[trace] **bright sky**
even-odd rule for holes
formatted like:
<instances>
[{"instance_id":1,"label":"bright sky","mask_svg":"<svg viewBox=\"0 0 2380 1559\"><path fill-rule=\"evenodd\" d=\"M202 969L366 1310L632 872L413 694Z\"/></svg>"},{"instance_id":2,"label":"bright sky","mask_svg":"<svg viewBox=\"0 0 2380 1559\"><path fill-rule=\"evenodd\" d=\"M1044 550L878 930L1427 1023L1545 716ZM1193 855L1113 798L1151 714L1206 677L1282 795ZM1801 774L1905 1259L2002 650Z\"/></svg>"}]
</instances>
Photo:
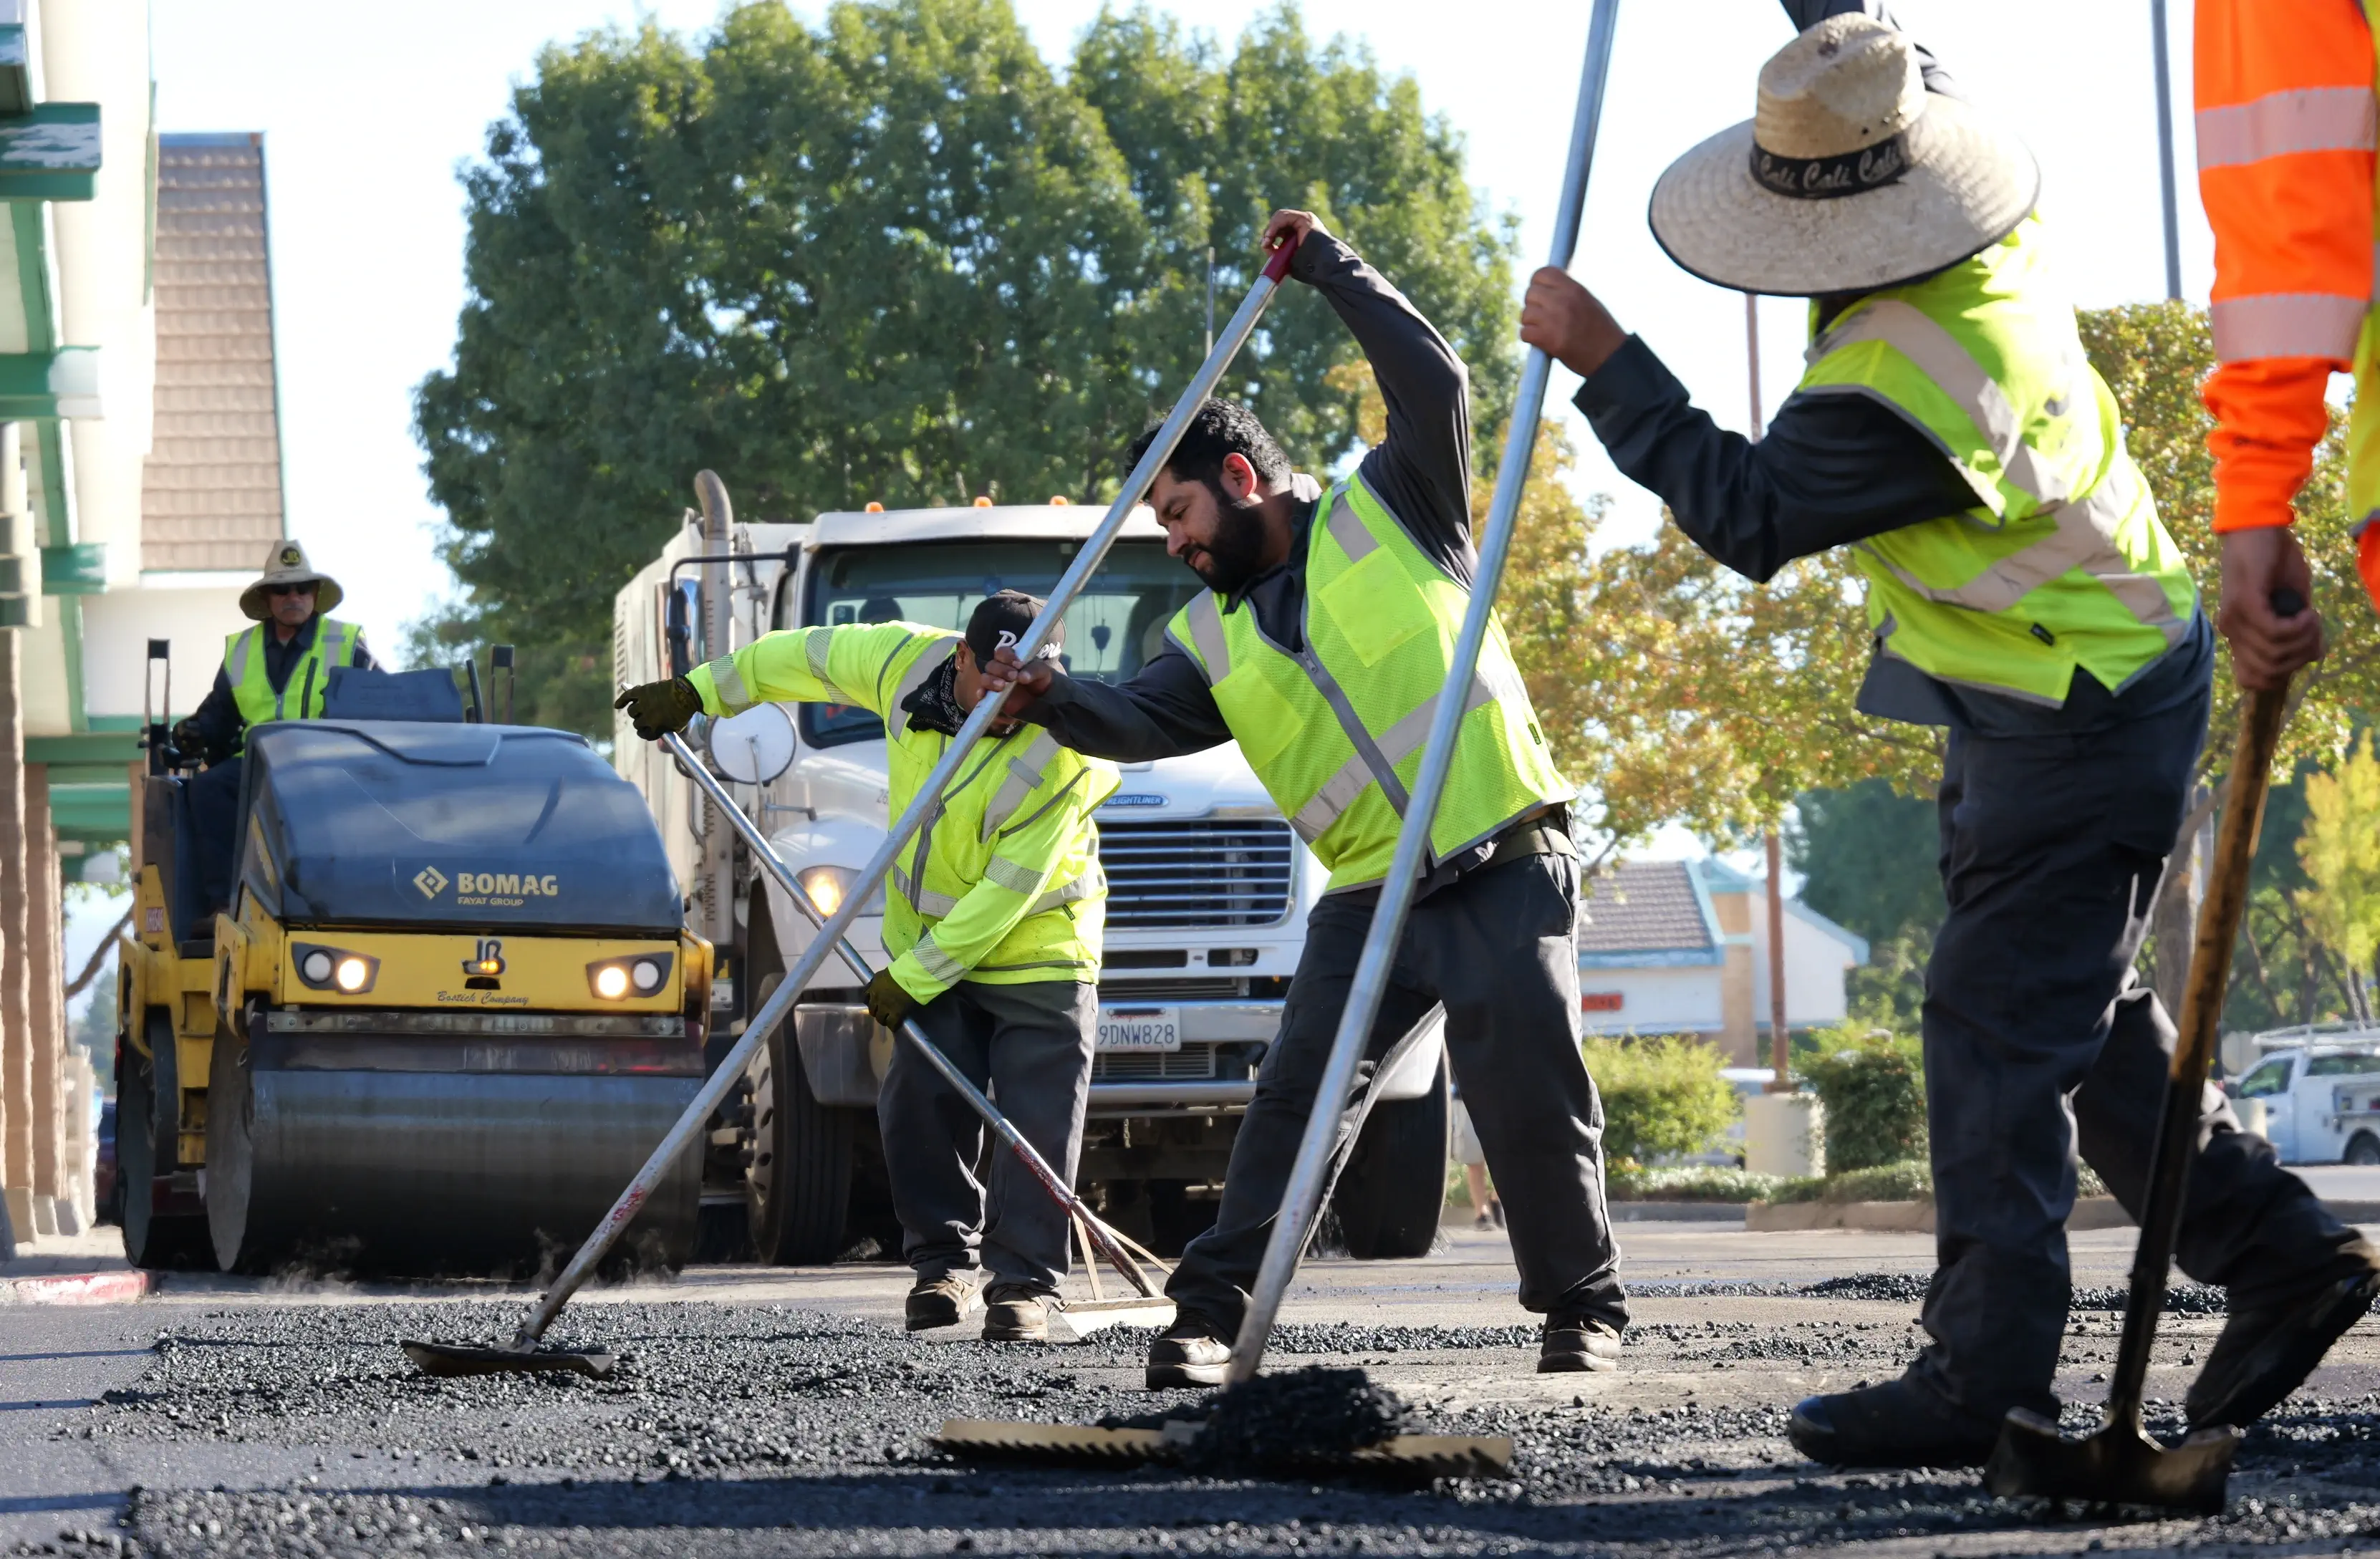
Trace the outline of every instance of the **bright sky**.
<instances>
[{"instance_id":1,"label":"bright sky","mask_svg":"<svg viewBox=\"0 0 2380 1559\"><path fill-rule=\"evenodd\" d=\"M395 28L382 9L298 0L154 0L154 53L161 128L265 132L289 512L294 531L348 590L344 611L385 649L452 585L431 550L437 513L426 499L409 419L411 387L449 358L462 292L463 199L455 178L544 42L649 14L672 29L701 29L719 14L717 0L664 0L647 8L599 0L415 0ZM2020 126L2044 165L2043 209L2060 235L2078 304L2154 299L2164 287L2147 0L1897 1L1899 18L1943 59L1973 101ZM1654 345L1719 421L1742 428L1747 417L1742 300L1677 271L1651 240L1643 217L1654 179L1677 153L1751 113L1757 66L1791 35L1775 0L1625 0L1576 272ZM1305 0L1308 30L1364 37L1386 69L1415 76L1428 111L1444 115L1468 140L1471 178L1490 208L1523 218L1522 275L1546 256L1589 9L1584 0L1473 0L1451 26L1445 6L1369 0ZM2189 129L2191 0L2173 0L2172 14L2185 291L2203 300L2211 273L2211 241L2196 204ZM1796 379L1803 330L1797 307L1776 299L1761 306L1765 404L1773 409ZM1574 416L1586 491L1610 491L1633 535L1650 534L1658 505L1611 470ZM1015 0L1043 53L1061 62L1099 0ZM1199 24L1233 38L1270 0L1203 0ZM1670 839L1661 852L1696 852L1690 840ZM103 920L69 938L85 948ZM1575 381L1557 373L1563 405Z\"/></svg>"}]
</instances>

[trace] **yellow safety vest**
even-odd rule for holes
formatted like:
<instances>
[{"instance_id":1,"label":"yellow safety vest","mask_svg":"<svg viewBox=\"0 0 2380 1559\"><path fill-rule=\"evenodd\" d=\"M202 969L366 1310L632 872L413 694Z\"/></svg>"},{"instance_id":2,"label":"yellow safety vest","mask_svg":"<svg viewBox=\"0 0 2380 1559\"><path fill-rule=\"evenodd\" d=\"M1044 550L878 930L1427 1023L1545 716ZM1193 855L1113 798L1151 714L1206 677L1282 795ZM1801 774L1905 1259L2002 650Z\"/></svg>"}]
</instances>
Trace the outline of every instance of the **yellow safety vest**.
<instances>
[{"instance_id":1,"label":"yellow safety vest","mask_svg":"<svg viewBox=\"0 0 2380 1559\"><path fill-rule=\"evenodd\" d=\"M1937 678L2051 707L2063 705L2078 666L2117 691L2184 638L2197 609L2197 589L2125 445L2118 404L2083 353L2070 304L2050 282L2039 221L2031 217L1992 248L1929 279L1865 296L1815 334L1797 394L1862 393L1900 414L1946 453L1973 489L1977 503L1962 513L1889 531L1855 545L1854 561L1870 584L1866 606L1880 654L1896 657Z\"/></svg>"},{"instance_id":2,"label":"yellow safety vest","mask_svg":"<svg viewBox=\"0 0 2380 1559\"><path fill-rule=\"evenodd\" d=\"M1330 892L1368 885L1385 878L1470 594L1427 556L1358 475L1349 477L1323 496L1308 538L1304 650L1291 652L1267 639L1251 609L1227 610L1214 591L1200 592L1169 623L1169 634L1200 668L1241 751L1272 798L1330 873ZM1571 800L1574 792L1557 771L1500 622L1492 619L1466 698L1449 782L1431 828L1431 865L1482 842L1523 816Z\"/></svg>"},{"instance_id":3,"label":"yellow safety vest","mask_svg":"<svg viewBox=\"0 0 2380 1559\"><path fill-rule=\"evenodd\" d=\"M237 706L246 724L254 725L272 719L317 718L323 711L328 682L328 668L352 665L359 633L354 626L328 618L316 619L313 642L292 667L280 691L273 688L264 664L263 637L273 625L261 622L227 636L225 665ZM301 699L305 707L291 707Z\"/></svg>"},{"instance_id":4,"label":"yellow safety vest","mask_svg":"<svg viewBox=\"0 0 2380 1559\"><path fill-rule=\"evenodd\" d=\"M896 980L920 1000L929 1000L963 979L990 985L1097 981L1107 887L1099 864L1095 812L1121 782L1114 765L1067 751L1045 731L1030 726L978 743L944 792L940 805L899 859L888 881L883 938ZM689 674L710 714L735 714L763 701L826 702L868 708L885 722L890 814L904 814L950 744L944 733L911 729L900 706L949 656L960 636L946 630L897 622L778 631Z\"/></svg>"}]
</instances>

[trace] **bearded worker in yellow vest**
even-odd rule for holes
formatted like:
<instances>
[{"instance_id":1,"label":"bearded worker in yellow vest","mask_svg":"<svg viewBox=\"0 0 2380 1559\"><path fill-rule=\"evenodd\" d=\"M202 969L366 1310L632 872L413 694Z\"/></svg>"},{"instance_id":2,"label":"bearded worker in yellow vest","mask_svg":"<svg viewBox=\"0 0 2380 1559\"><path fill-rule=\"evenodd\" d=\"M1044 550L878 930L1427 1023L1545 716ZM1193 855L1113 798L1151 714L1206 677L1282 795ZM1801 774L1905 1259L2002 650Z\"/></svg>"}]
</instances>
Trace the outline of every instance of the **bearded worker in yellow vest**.
<instances>
[{"instance_id":1,"label":"bearded worker in yellow vest","mask_svg":"<svg viewBox=\"0 0 2380 1559\"><path fill-rule=\"evenodd\" d=\"M227 636L224 659L211 690L194 713L176 725L173 743L186 756L203 758L210 767L192 784L190 801L200 840L199 865L211 909L226 908L241 772L239 757L247 727L271 719L316 718L323 711L331 669L373 666L358 628L326 616L344 598L338 581L312 567L299 543L285 539L272 544L261 576L242 592L238 605L252 625Z\"/></svg>"},{"instance_id":2,"label":"bearded worker in yellow vest","mask_svg":"<svg viewBox=\"0 0 2380 1559\"><path fill-rule=\"evenodd\" d=\"M1301 474L1247 408L1217 399L1201 406L1149 495L1171 550L1208 586L1170 623L1167 647L1129 681L1112 687L1004 659L993 669L1034 701L1010 705L1078 751L1141 761L1236 742L1269 792L1330 873L1273 1041L1233 1145L1215 1227L1188 1246L1169 1285L1178 1321L1152 1345L1146 1375L1151 1389L1220 1383L1309 1115L1318 1107L1340 1114L1333 1172L1360 1127L1361 1088L1388 1047L1442 1002L1448 1049L1489 1170L1502 1188L1524 1307L1546 1316L1536 1368L1547 1372L1614 1369L1627 1314L1603 1186L1601 1101L1582 1060L1574 928L1580 874L1567 818L1572 790L1557 772L1500 628L1491 633L1469 686L1447 690L1448 667L1473 573L1466 368L1404 296L1305 212L1281 211L1269 222L1264 240L1294 246L1291 275L1323 294L1367 357L1387 405L1388 437L1329 489ZM1427 864L1354 1098L1317 1101L1317 1093L1439 696L1461 696L1466 712Z\"/></svg>"},{"instance_id":3,"label":"bearded worker in yellow vest","mask_svg":"<svg viewBox=\"0 0 2380 1559\"><path fill-rule=\"evenodd\" d=\"M892 961L864 993L870 1012L888 1028L913 1019L1070 1184L1078 1167L1097 1028L1097 988L1106 893L1093 815L1119 785L1115 767L1063 750L1049 734L1004 720L972 750L887 882L882 940ZM896 1043L877 1105L893 1202L916 1280L905 1308L910 1331L960 1324L973 1302L981 1271L987 1341L1046 1341L1048 1304L1067 1268L1067 1217L1009 1152L994 1150L989 1200L976 1176L986 1129L966 1101L905 1043ZM618 700L646 740L684 728L696 712L732 716L765 700L827 702L868 709L885 720L890 814L904 814L985 689L978 667L1002 645L1021 642L1045 603L1006 589L977 606L965 634L901 621L777 631L684 677L632 688ZM1062 622L1043 653L1062 653Z\"/></svg>"},{"instance_id":4,"label":"bearded worker in yellow vest","mask_svg":"<svg viewBox=\"0 0 2380 1559\"><path fill-rule=\"evenodd\" d=\"M2216 641L2198 592L2127 449L2119 406L2083 353L2049 228L2034 213L2039 175L2022 143L1961 99L1887 18L1841 0L1788 3L1802 34L1762 70L1756 116L1687 152L1658 181L1650 209L1654 234L1683 269L1729 289L1811 298L1812 340L1802 382L1757 444L1717 428L1648 348L1566 273L1548 268L1531 280L1522 333L1585 377L1576 400L1620 470L1665 499L1679 527L1716 560L1757 581L1797 558L1844 546L1865 580L1875 653L1857 705L1871 716L1949 729L1937 807L1947 912L1927 970L1923 1029L1939 1266L1922 1312L1930 1341L1900 1379L1802 1401L1789 1420L1791 1441L1813 1458L1851 1466L1961 1466L1984 1462L2010 1408L2048 1414L2071 1282L2063 1227L2075 1197L2077 1150L2136 1216L2143 1202L2175 1031L2131 969L2165 862L2176 844L2206 724ZM2375 1259L2208 1089L2178 1256L2191 1277L2228 1288L2229 1318L2185 1399L2192 1425L2245 1424L2290 1392L2372 1300Z\"/></svg>"}]
</instances>

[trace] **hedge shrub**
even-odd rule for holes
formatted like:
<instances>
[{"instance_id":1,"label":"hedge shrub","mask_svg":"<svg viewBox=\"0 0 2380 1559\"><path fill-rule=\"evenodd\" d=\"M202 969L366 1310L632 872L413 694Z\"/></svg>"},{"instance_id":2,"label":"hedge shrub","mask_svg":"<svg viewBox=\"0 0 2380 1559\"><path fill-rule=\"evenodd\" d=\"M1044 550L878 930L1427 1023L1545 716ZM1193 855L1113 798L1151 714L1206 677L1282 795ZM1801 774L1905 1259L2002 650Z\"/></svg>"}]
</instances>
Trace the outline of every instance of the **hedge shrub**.
<instances>
[{"instance_id":1,"label":"hedge shrub","mask_svg":"<svg viewBox=\"0 0 2380 1559\"><path fill-rule=\"evenodd\" d=\"M1818 1057L1803 1062L1802 1071L1818 1093L1825 1110L1828 1172L1836 1175L1926 1157L1925 1086L1919 1041L1876 1029L1856 1035L1840 1029L1821 1033Z\"/></svg>"},{"instance_id":2,"label":"hedge shrub","mask_svg":"<svg viewBox=\"0 0 2380 1559\"><path fill-rule=\"evenodd\" d=\"M1665 1156L1692 1154L1707 1150L1736 1118L1738 1106L1734 1092L1720 1073L1724 1062L1720 1051L1707 1044L1680 1036L1621 1039L1589 1036L1582 1045L1585 1060L1601 1093L1606 1118L1604 1144L1608 1163L1615 1167L1644 1166Z\"/></svg>"}]
</instances>

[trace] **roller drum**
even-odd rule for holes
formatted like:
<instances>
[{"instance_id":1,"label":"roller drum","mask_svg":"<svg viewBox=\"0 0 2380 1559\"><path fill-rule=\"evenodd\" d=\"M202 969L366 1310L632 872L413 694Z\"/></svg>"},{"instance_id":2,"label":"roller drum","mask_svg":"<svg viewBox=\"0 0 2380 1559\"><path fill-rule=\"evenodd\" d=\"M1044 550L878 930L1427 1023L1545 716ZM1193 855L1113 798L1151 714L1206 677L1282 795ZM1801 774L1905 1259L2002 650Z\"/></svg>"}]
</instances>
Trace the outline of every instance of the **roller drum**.
<instances>
[{"instance_id":1,"label":"roller drum","mask_svg":"<svg viewBox=\"0 0 2380 1559\"><path fill-rule=\"evenodd\" d=\"M271 1035L259 1046L220 1037L211 1085L206 1206L217 1255L225 1270L257 1273L294 1266L389 1275L526 1275L554 1263L598 1221L700 1087L699 1056L638 1068L636 1055L606 1056L606 1046L580 1046L575 1070L513 1070L469 1046L402 1036L347 1041L334 1051ZM691 1152L662 1181L621 1243L623 1267L677 1267L690 1258L699 1204L699 1154ZM571 1065L574 1057L530 1045L526 1065ZM469 1059L480 1061L476 1070L441 1070Z\"/></svg>"}]
</instances>

